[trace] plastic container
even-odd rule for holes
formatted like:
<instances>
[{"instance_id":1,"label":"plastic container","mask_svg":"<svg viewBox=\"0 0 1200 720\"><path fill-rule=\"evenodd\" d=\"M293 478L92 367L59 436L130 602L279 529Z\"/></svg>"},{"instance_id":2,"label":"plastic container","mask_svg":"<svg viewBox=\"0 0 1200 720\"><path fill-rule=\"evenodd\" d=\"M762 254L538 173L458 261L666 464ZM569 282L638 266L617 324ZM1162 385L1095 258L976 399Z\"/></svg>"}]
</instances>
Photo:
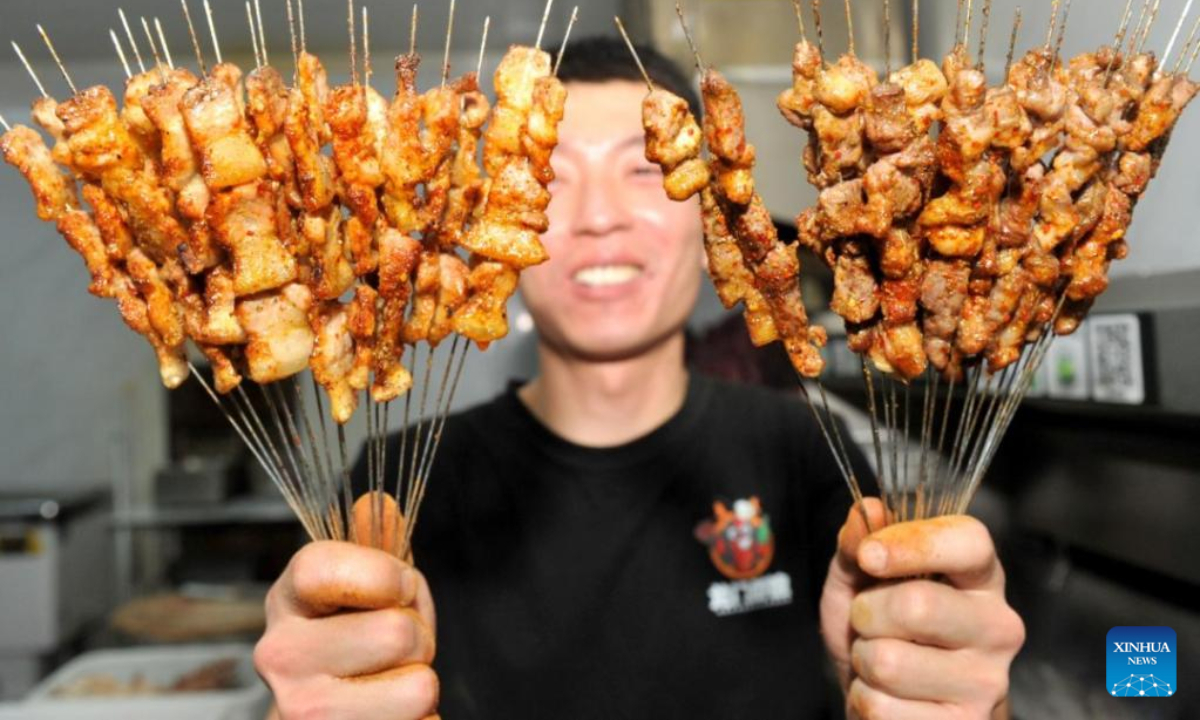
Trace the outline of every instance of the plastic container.
<instances>
[{"instance_id":1,"label":"plastic container","mask_svg":"<svg viewBox=\"0 0 1200 720\"><path fill-rule=\"evenodd\" d=\"M22 703L0 707L0 720L239 720L262 720L270 704L270 694L253 669L252 646L244 644L211 645L168 646L98 651L84 654L66 664L35 688ZM58 698L53 695L58 689L91 675L110 675L123 682L131 682L139 675L155 686L169 686L181 677L210 663L225 659L236 659L236 689L143 696Z\"/></svg>"}]
</instances>

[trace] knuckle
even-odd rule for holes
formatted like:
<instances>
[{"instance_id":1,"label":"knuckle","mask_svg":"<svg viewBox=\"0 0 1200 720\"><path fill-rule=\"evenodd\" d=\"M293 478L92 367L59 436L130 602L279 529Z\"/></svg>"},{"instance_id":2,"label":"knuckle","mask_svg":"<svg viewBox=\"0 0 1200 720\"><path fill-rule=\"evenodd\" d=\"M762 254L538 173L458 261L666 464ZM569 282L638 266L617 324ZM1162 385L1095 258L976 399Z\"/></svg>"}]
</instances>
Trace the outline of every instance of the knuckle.
<instances>
[{"instance_id":1,"label":"knuckle","mask_svg":"<svg viewBox=\"0 0 1200 720\"><path fill-rule=\"evenodd\" d=\"M896 593L896 604L895 609L897 618L909 628L922 629L929 627L932 622L936 621L937 609L937 600L935 591L930 585L923 583L909 583Z\"/></svg>"},{"instance_id":2,"label":"knuckle","mask_svg":"<svg viewBox=\"0 0 1200 720\"><path fill-rule=\"evenodd\" d=\"M857 718L861 720L881 720L887 716L887 709L880 694L868 690L866 685L861 678L853 680L847 698L847 716Z\"/></svg>"},{"instance_id":3,"label":"knuckle","mask_svg":"<svg viewBox=\"0 0 1200 720\"><path fill-rule=\"evenodd\" d=\"M436 710L439 703L440 693L440 682L437 675L427 664L413 668L406 679L406 692L412 705L418 710L421 717L433 714Z\"/></svg>"},{"instance_id":4,"label":"knuckle","mask_svg":"<svg viewBox=\"0 0 1200 720\"><path fill-rule=\"evenodd\" d=\"M414 621L411 616L398 609L386 611L380 619L379 637L386 650L387 657L397 663L408 657L415 648L417 641L417 633Z\"/></svg>"},{"instance_id":5,"label":"knuckle","mask_svg":"<svg viewBox=\"0 0 1200 720\"><path fill-rule=\"evenodd\" d=\"M328 694L307 690L276 694L276 702L281 718L288 720L325 720L336 716L335 708L329 706Z\"/></svg>"},{"instance_id":6,"label":"knuckle","mask_svg":"<svg viewBox=\"0 0 1200 720\"><path fill-rule=\"evenodd\" d=\"M256 670L269 684L283 672L286 665L287 654L278 640L276 635L269 630L256 644L253 651L253 662Z\"/></svg>"},{"instance_id":7,"label":"knuckle","mask_svg":"<svg viewBox=\"0 0 1200 720\"><path fill-rule=\"evenodd\" d=\"M875 642L867 653L867 660L864 667L868 679L873 680L872 684L883 687L895 687L902 681L903 667L902 651L895 644Z\"/></svg>"}]
</instances>

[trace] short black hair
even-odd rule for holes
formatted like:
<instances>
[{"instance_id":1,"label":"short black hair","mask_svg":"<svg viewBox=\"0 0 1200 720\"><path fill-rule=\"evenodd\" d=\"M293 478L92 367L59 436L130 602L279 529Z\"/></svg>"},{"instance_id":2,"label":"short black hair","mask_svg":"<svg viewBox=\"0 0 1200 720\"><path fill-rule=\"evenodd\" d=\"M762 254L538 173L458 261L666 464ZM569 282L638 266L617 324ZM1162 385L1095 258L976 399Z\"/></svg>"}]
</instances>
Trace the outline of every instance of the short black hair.
<instances>
[{"instance_id":1,"label":"short black hair","mask_svg":"<svg viewBox=\"0 0 1200 720\"><path fill-rule=\"evenodd\" d=\"M599 83L611 81L631 81L643 83L644 79L624 41L618 36L595 35L572 40L567 44L557 76L562 82ZM636 49L648 74L655 85L671 92L685 100L696 117L701 118L702 107L692 80L680 66L657 50L647 45L637 44Z\"/></svg>"}]
</instances>

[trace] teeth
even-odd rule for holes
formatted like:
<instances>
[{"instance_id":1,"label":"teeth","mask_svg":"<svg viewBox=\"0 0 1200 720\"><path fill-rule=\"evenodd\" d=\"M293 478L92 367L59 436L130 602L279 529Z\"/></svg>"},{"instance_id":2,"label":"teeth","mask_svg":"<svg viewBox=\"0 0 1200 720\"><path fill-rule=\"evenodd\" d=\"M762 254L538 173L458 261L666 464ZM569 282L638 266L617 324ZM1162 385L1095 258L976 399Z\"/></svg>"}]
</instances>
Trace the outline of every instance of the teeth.
<instances>
[{"instance_id":1,"label":"teeth","mask_svg":"<svg viewBox=\"0 0 1200 720\"><path fill-rule=\"evenodd\" d=\"M592 287L600 287L618 285L632 281L641 273L641 269L632 265L604 265L586 268L577 272L573 279L581 284Z\"/></svg>"}]
</instances>

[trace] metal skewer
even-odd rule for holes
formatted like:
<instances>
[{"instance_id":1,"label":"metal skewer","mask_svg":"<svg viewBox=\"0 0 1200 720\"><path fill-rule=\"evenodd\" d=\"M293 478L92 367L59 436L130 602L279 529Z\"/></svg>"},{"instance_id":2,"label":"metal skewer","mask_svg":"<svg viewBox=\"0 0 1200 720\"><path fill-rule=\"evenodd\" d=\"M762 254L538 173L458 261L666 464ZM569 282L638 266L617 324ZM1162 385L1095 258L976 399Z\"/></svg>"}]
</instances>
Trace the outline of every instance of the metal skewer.
<instances>
[{"instance_id":1,"label":"metal skewer","mask_svg":"<svg viewBox=\"0 0 1200 720\"><path fill-rule=\"evenodd\" d=\"M252 43L252 51L254 56L256 68L261 69L263 65L258 44L257 33L251 5L249 1L244 2L248 26Z\"/></svg>"},{"instance_id":2,"label":"metal skewer","mask_svg":"<svg viewBox=\"0 0 1200 720\"><path fill-rule=\"evenodd\" d=\"M1016 45L1022 23L1022 11L1019 7L1015 13L1010 41L1006 58L1005 71L1005 77L1007 77L1011 68L1015 54Z\"/></svg>"},{"instance_id":3,"label":"metal skewer","mask_svg":"<svg viewBox=\"0 0 1200 720\"><path fill-rule=\"evenodd\" d=\"M74 84L48 35L42 26L39 23L36 27L73 95L79 94Z\"/></svg>"},{"instance_id":4,"label":"metal skewer","mask_svg":"<svg viewBox=\"0 0 1200 720\"><path fill-rule=\"evenodd\" d=\"M477 65L476 74L477 78L481 78L483 64L485 56L488 36L490 28L490 16L485 17Z\"/></svg>"},{"instance_id":5,"label":"metal skewer","mask_svg":"<svg viewBox=\"0 0 1200 720\"><path fill-rule=\"evenodd\" d=\"M169 68L174 70L173 58L172 58L159 18L155 16L154 21L155 29L161 45Z\"/></svg>"},{"instance_id":6,"label":"metal skewer","mask_svg":"<svg viewBox=\"0 0 1200 720\"><path fill-rule=\"evenodd\" d=\"M121 63L127 80L133 77L122 46L114 30L110 28L109 33L115 49Z\"/></svg>"},{"instance_id":7,"label":"metal skewer","mask_svg":"<svg viewBox=\"0 0 1200 720\"><path fill-rule=\"evenodd\" d=\"M649 92L654 92L654 86L652 81L644 66L638 53L619 16L614 16L614 21L620 33L628 47L639 70L647 85Z\"/></svg>"},{"instance_id":8,"label":"metal skewer","mask_svg":"<svg viewBox=\"0 0 1200 720\"><path fill-rule=\"evenodd\" d=\"M207 75L207 70L206 65L188 5L187 0L181 0L182 9L197 62L202 75Z\"/></svg>"},{"instance_id":9,"label":"metal skewer","mask_svg":"<svg viewBox=\"0 0 1200 720\"><path fill-rule=\"evenodd\" d=\"M140 73L145 73L145 68L142 57L131 29L123 9L119 7L118 13L126 34L126 36L133 50Z\"/></svg>"},{"instance_id":10,"label":"metal skewer","mask_svg":"<svg viewBox=\"0 0 1200 720\"><path fill-rule=\"evenodd\" d=\"M450 0L450 4L445 39L441 78L441 87L445 87L447 81L448 81L451 68L450 61L450 53L456 5L456 0Z\"/></svg>"},{"instance_id":11,"label":"metal skewer","mask_svg":"<svg viewBox=\"0 0 1200 720\"><path fill-rule=\"evenodd\" d=\"M217 64L222 64L223 62L212 13L211 6L209 0L204 0L203 4L205 11L211 39Z\"/></svg>"},{"instance_id":12,"label":"metal skewer","mask_svg":"<svg viewBox=\"0 0 1200 720\"><path fill-rule=\"evenodd\" d=\"M563 37L555 62L552 73L553 77L557 77L559 68L563 60L571 32L577 21L579 6L574 6Z\"/></svg>"},{"instance_id":13,"label":"metal skewer","mask_svg":"<svg viewBox=\"0 0 1200 720\"><path fill-rule=\"evenodd\" d=\"M259 40L258 44L262 55L262 61L264 66L269 65L269 60L265 35L265 31L262 18L260 0L254 0L254 4L256 20L258 26Z\"/></svg>"},{"instance_id":14,"label":"metal skewer","mask_svg":"<svg viewBox=\"0 0 1200 720\"><path fill-rule=\"evenodd\" d=\"M11 45L21 61L30 77L33 81L42 97L46 99L50 97L45 88L18 44L12 40Z\"/></svg>"}]
</instances>

